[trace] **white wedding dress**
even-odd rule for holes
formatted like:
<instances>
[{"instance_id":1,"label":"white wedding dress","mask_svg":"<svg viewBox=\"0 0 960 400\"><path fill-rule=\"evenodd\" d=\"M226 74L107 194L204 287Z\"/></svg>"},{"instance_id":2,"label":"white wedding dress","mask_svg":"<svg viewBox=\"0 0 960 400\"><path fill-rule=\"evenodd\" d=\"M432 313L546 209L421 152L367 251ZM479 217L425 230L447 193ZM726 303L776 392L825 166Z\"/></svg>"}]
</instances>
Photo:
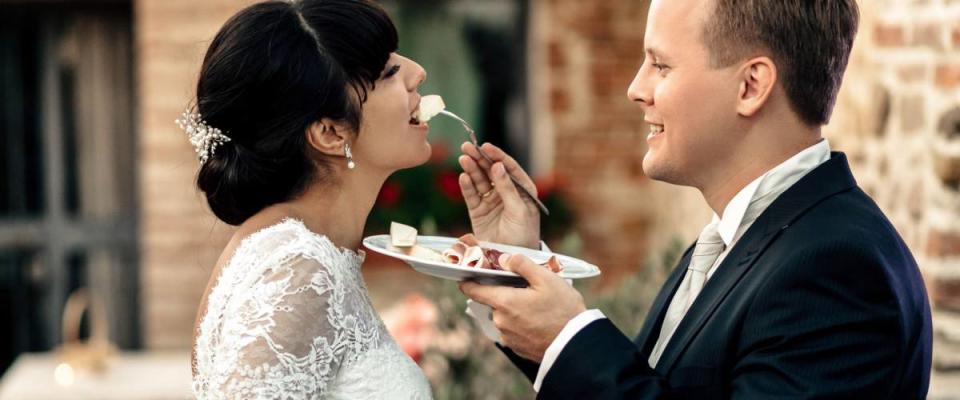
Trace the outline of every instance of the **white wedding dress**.
<instances>
[{"instance_id":1,"label":"white wedding dress","mask_svg":"<svg viewBox=\"0 0 960 400\"><path fill-rule=\"evenodd\" d=\"M431 391L423 372L397 345L372 306L360 269L365 254L336 247L327 237L309 231L300 221L288 219L245 238L223 270L218 281L208 296L207 308L198 328L195 356L193 390L198 399L431 399Z\"/></svg>"}]
</instances>

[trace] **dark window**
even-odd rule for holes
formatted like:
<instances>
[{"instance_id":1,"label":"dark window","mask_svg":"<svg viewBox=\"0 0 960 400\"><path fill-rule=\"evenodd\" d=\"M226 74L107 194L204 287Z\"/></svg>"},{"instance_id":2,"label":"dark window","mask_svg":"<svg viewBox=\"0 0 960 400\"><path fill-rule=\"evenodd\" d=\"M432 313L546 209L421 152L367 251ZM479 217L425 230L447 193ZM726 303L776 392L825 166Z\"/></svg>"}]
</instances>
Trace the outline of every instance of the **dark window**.
<instances>
[{"instance_id":1,"label":"dark window","mask_svg":"<svg viewBox=\"0 0 960 400\"><path fill-rule=\"evenodd\" d=\"M104 304L111 339L122 348L139 347L136 205L134 109L131 4L125 1L27 2L0 5L0 217L0 319L10 326L0 330L0 375L22 351L48 351L61 342L61 315L67 296L76 288L85 287Z\"/></svg>"}]
</instances>

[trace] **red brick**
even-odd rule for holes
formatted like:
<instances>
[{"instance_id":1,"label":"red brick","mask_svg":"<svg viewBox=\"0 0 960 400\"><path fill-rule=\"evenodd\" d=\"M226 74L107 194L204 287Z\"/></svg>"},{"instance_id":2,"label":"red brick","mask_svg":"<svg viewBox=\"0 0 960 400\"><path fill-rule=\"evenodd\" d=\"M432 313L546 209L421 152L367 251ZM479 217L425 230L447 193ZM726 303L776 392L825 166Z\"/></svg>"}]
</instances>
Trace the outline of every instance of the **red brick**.
<instances>
[{"instance_id":1,"label":"red brick","mask_svg":"<svg viewBox=\"0 0 960 400\"><path fill-rule=\"evenodd\" d=\"M926 253L929 256L942 258L947 257L960 256L960 232L951 232L934 229L929 232L927 240Z\"/></svg>"},{"instance_id":2,"label":"red brick","mask_svg":"<svg viewBox=\"0 0 960 400\"><path fill-rule=\"evenodd\" d=\"M550 68L562 68L567 65L567 61L565 53L563 46L559 41L554 40L549 43L548 48L548 60Z\"/></svg>"},{"instance_id":3,"label":"red brick","mask_svg":"<svg viewBox=\"0 0 960 400\"><path fill-rule=\"evenodd\" d=\"M905 45L905 35L903 26L899 25L878 24L874 29L874 39L877 44L882 47L899 47Z\"/></svg>"},{"instance_id":4,"label":"red brick","mask_svg":"<svg viewBox=\"0 0 960 400\"><path fill-rule=\"evenodd\" d=\"M946 89L951 89L960 86L960 65L941 65L936 68L935 75L935 82L938 87Z\"/></svg>"},{"instance_id":5,"label":"red brick","mask_svg":"<svg viewBox=\"0 0 960 400\"><path fill-rule=\"evenodd\" d=\"M550 100L551 110L555 113L564 113L568 111L570 107L570 101L569 96L567 92L561 89L554 89L551 93Z\"/></svg>"},{"instance_id":6,"label":"red brick","mask_svg":"<svg viewBox=\"0 0 960 400\"><path fill-rule=\"evenodd\" d=\"M938 309L955 310L960 310L960 279L954 279L939 277L927 278L927 284L929 295L931 300L932 306Z\"/></svg>"},{"instance_id":7,"label":"red brick","mask_svg":"<svg viewBox=\"0 0 960 400\"><path fill-rule=\"evenodd\" d=\"M598 65L594 64L591 73L593 94L600 100L608 100L616 93L624 93L630 81L621 79L604 65Z\"/></svg>"}]
</instances>

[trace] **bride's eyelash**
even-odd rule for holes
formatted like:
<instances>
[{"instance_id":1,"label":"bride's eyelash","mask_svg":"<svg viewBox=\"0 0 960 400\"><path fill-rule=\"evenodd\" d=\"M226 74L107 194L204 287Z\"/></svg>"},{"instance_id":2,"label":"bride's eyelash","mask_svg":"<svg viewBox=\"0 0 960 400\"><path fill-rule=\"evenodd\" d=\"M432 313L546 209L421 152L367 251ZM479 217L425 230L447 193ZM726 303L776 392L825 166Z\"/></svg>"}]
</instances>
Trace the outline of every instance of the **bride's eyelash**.
<instances>
[{"instance_id":1,"label":"bride's eyelash","mask_svg":"<svg viewBox=\"0 0 960 400\"><path fill-rule=\"evenodd\" d=\"M383 79L385 79L391 77L397 73L400 69L400 65L395 65L392 67L384 74Z\"/></svg>"}]
</instances>

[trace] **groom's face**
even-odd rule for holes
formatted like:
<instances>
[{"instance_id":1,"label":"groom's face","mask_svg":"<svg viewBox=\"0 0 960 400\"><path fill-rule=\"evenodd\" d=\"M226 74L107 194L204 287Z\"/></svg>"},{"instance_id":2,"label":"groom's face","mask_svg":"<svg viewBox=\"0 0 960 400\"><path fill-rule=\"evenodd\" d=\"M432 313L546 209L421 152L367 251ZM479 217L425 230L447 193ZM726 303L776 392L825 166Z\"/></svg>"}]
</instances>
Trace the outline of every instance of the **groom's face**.
<instances>
[{"instance_id":1,"label":"groom's face","mask_svg":"<svg viewBox=\"0 0 960 400\"><path fill-rule=\"evenodd\" d=\"M727 159L735 155L733 143L737 115L735 106L740 82L736 77L736 66L716 69L710 65L710 55L702 39L703 26L713 12L713 0L653 0L649 11L645 37L645 59L628 91L628 97L639 104L651 129L647 139L648 149L643 161L644 172L651 178L676 184L702 187L704 181L719 178L710 173L721 169Z\"/></svg>"}]
</instances>

